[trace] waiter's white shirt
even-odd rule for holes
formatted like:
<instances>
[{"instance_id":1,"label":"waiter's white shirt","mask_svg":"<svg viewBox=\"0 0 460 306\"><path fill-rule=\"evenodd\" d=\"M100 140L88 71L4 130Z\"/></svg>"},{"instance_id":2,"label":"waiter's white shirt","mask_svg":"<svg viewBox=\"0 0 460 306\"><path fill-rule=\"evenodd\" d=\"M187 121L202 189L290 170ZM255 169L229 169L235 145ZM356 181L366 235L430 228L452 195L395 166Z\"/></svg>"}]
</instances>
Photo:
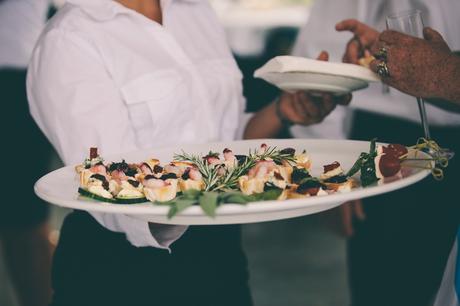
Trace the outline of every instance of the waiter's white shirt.
<instances>
[{"instance_id":1,"label":"waiter's white shirt","mask_svg":"<svg viewBox=\"0 0 460 306\"><path fill-rule=\"evenodd\" d=\"M162 0L163 26L111 0L68 0L68 2L48 24L37 45L30 64L27 84L32 116L57 150L66 165L80 164L92 146L97 146L103 155L148 148L157 148L192 143L233 140L238 136L239 127L243 126L245 103L242 93L241 74L225 40L225 35L212 9L205 0ZM93 213L98 222L110 230L125 233L129 241L135 246L148 246L166 248L183 234L187 227L179 226L164 226L151 233L148 223L128 216Z\"/></svg>"},{"instance_id":2,"label":"waiter's white shirt","mask_svg":"<svg viewBox=\"0 0 460 306\"><path fill-rule=\"evenodd\" d=\"M299 34L293 53L294 55L315 58L323 49L330 53L330 61L341 62L345 50L345 46L353 34L336 32L334 24L345 19L354 18L372 26L381 31L385 29L386 16L395 12L411 9L418 9L422 11L425 25L430 26L439 31L449 44L452 50L460 50L460 19L458 15L460 8L460 0L440 0L436 1L426 0L319 0L314 3L308 22ZM327 118L320 124L308 127L296 126L292 128L293 136L300 138L346 138L348 134L348 128L352 119L352 109L359 109L396 117L409 121L419 123L420 118L416 99L391 88L389 93L383 93L381 84L375 82L367 89L353 93L353 98L350 108L339 107ZM460 115L447 112L434 106L426 104L429 122L433 126L460 126Z\"/></svg>"},{"instance_id":3,"label":"waiter's white shirt","mask_svg":"<svg viewBox=\"0 0 460 306\"><path fill-rule=\"evenodd\" d=\"M50 0L4 0L0 2L0 68L9 68L26 69L29 62L32 52L41 32L45 26Z\"/></svg>"}]
</instances>

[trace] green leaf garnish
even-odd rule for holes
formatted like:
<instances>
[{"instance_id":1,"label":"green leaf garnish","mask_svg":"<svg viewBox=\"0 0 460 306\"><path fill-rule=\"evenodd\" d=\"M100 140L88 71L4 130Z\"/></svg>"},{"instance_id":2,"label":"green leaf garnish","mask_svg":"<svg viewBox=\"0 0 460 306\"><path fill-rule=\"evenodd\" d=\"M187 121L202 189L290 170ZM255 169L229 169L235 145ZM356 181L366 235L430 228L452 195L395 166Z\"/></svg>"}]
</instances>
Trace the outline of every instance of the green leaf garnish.
<instances>
[{"instance_id":1,"label":"green leaf garnish","mask_svg":"<svg viewBox=\"0 0 460 306\"><path fill-rule=\"evenodd\" d=\"M246 159L242 162L237 163L234 168L226 168L223 175L221 165L211 165L204 159L197 155L193 155L183 152L174 156L175 160L180 161L189 162L195 165L203 176L203 180L205 184L205 191L218 191L233 190L237 189L238 179L243 175L247 174L250 169L255 166L258 161L265 160L272 160L276 163L280 164L284 161L292 164L295 163L295 157L288 152L283 152L275 147L268 147L263 153L259 153L258 150L250 151ZM217 153L210 152L209 154L216 155Z\"/></svg>"},{"instance_id":2,"label":"green leaf garnish","mask_svg":"<svg viewBox=\"0 0 460 306\"><path fill-rule=\"evenodd\" d=\"M242 205L254 200L253 196L248 196L238 191L218 192L204 192L196 190L187 190L173 200L166 202L155 202L159 205L166 205L170 207L168 214L168 218L170 219L192 205L200 205L204 212L211 217L215 217L215 212L218 206L223 203L242 204Z\"/></svg>"},{"instance_id":3,"label":"green leaf garnish","mask_svg":"<svg viewBox=\"0 0 460 306\"><path fill-rule=\"evenodd\" d=\"M183 192L182 193L182 198L192 200L196 200L202 195L202 191L194 189L190 189Z\"/></svg>"},{"instance_id":4,"label":"green leaf garnish","mask_svg":"<svg viewBox=\"0 0 460 306\"><path fill-rule=\"evenodd\" d=\"M171 205L170 209L168 213L168 219L170 219L187 208L196 204L198 200L184 198L180 198L169 205Z\"/></svg>"},{"instance_id":5,"label":"green leaf garnish","mask_svg":"<svg viewBox=\"0 0 460 306\"><path fill-rule=\"evenodd\" d=\"M346 176L350 177L354 175L360 171L360 177L362 186L365 187L373 184L379 180L376 175L376 167L374 159L377 155L376 144L377 139L375 138L371 140L369 153L361 153L358 159L347 173Z\"/></svg>"},{"instance_id":6,"label":"green leaf garnish","mask_svg":"<svg viewBox=\"0 0 460 306\"><path fill-rule=\"evenodd\" d=\"M364 161L369 154L365 153L361 153L360 157L358 159L352 167L347 173L346 176L350 177L354 175L358 172L359 172L362 166Z\"/></svg>"},{"instance_id":7,"label":"green leaf garnish","mask_svg":"<svg viewBox=\"0 0 460 306\"><path fill-rule=\"evenodd\" d=\"M273 190L266 191L262 193L258 194L255 195L255 199L258 201L266 201L277 200L280 195L281 195L282 191L281 189L271 189Z\"/></svg>"},{"instance_id":8,"label":"green leaf garnish","mask_svg":"<svg viewBox=\"0 0 460 306\"><path fill-rule=\"evenodd\" d=\"M366 187L375 183L379 180L376 175L376 171L375 166L374 157L371 157L364 160L361 169L361 183L363 187Z\"/></svg>"},{"instance_id":9,"label":"green leaf garnish","mask_svg":"<svg viewBox=\"0 0 460 306\"><path fill-rule=\"evenodd\" d=\"M215 213L217 208L219 204L219 193L215 192L204 192L200 197L198 200L201 207L205 214L211 217L215 217Z\"/></svg>"},{"instance_id":10,"label":"green leaf garnish","mask_svg":"<svg viewBox=\"0 0 460 306\"><path fill-rule=\"evenodd\" d=\"M274 185L270 183L267 183L264 188L264 192L257 194L252 195L255 201L266 201L277 200L280 195L282 194L283 190L284 189L279 188Z\"/></svg>"},{"instance_id":11,"label":"green leaf garnish","mask_svg":"<svg viewBox=\"0 0 460 306\"><path fill-rule=\"evenodd\" d=\"M238 192L227 192L220 194L221 203L227 203L242 204L246 204L252 200L254 199L250 196L242 194L244 193Z\"/></svg>"},{"instance_id":12,"label":"green leaf garnish","mask_svg":"<svg viewBox=\"0 0 460 306\"><path fill-rule=\"evenodd\" d=\"M369 154L374 154L378 153L376 151L376 144L377 138L375 138L371 140L370 145L370 149Z\"/></svg>"}]
</instances>

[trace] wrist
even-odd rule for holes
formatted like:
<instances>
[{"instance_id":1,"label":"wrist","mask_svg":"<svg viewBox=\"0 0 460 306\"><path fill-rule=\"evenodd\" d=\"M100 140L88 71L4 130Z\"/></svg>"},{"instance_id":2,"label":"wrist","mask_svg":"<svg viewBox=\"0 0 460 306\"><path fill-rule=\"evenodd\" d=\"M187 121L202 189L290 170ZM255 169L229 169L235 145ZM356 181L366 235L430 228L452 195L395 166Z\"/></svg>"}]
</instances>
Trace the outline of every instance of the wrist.
<instances>
[{"instance_id":1,"label":"wrist","mask_svg":"<svg viewBox=\"0 0 460 306\"><path fill-rule=\"evenodd\" d=\"M460 80L460 57L453 53L448 57L447 57L442 66L441 70L436 78L437 80L437 89L434 96L436 98L440 98L451 101L460 101L460 88L459 84Z\"/></svg>"},{"instance_id":2,"label":"wrist","mask_svg":"<svg viewBox=\"0 0 460 306\"><path fill-rule=\"evenodd\" d=\"M288 128L295 124L293 122L285 115L284 115L282 107L283 96L281 96L276 99L274 103L275 111L277 117L283 129L284 128Z\"/></svg>"}]
</instances>

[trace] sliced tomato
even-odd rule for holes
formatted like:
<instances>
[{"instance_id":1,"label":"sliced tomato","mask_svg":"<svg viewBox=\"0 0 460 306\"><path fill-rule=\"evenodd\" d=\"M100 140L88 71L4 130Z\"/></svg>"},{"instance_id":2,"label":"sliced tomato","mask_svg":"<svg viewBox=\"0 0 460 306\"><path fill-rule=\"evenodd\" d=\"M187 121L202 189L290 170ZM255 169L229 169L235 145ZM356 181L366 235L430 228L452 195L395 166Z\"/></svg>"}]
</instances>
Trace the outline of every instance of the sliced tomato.
<instances>
[{"instance_id":1,"label":"sliced tomato","mask_svg":"<svg viewBox=\"0 0 460 306\"><path fill-rule=\"evenodd\" d=\"M386 147L383 147L383 151L385 154L389 154L393 155L398 158L408 153L408 148L400 144L391 144Z\"/></svg>"},{"instance_id":2,"label":"sliced tomato","mask_svg":"<svg viewBox=\"0 0 460 306\"><path fill-rule=\"evenodd\" d=\"M380 159L379 166L380 171L384 177L390 177L396 175L401 169L401 164L399 158L392 154L383 154Z\"/></svg>"}]
</instances>

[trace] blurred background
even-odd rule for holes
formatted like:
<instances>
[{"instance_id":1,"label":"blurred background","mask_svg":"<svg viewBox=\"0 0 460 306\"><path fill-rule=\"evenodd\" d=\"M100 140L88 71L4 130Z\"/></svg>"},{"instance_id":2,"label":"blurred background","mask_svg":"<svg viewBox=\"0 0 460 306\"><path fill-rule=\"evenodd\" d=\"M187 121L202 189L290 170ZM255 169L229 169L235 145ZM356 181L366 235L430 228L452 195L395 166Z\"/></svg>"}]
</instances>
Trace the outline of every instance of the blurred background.
<instances>
[{"instance_id":1,"label":"blurred background","mask_svg":"<svg viewBox=\"0 0 460 306\"><path fill-rule=\"evenodd\" d=\"M285 305L296 306L306 305L313 306L325 306L348 305L348 296L345 253L345 240L340 237L324 226L324 219L319 215L289 220L249 225L244 226L244 242L250 264L252 290L256 305L273 306ZM313 0L213 0L211 1L225 28L229 42L244 76L245 95L248 102L248 111L255 111L263 107L262 101L269 102L278 95L278 90L264 82L253 78L253 72L271 58L278 55L289 54L298 32L307 22ZM18 306L15 293L10 284L0 252L0 306ZM54 245L58 240L60 227L64 218L69 211L52 205L50 219L52 227L50 239ZM61 167L58 157L54 156L49 166L50 170ZM64 1L56 1L57 8ZM282 137L290 137L287 131Z\"/></svg>"}]
</instances>

